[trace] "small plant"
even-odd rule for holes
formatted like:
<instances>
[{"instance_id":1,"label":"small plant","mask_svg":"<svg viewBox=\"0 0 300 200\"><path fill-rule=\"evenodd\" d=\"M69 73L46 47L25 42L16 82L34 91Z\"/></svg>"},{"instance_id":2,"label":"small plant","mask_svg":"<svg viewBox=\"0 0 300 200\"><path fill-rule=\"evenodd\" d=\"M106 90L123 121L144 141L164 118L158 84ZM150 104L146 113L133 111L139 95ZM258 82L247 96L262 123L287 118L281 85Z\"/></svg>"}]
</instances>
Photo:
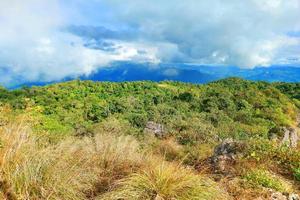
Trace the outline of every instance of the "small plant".
<instances>
[{"instance_id":1,"label":"small plant","mask_svg":"<svg viewBox=\"0 0 300 200\"><path fill-rule=\"evenodd\" d=\"M300 168L296 168L295 170L294 168L294 176L296 180L300 181Z\"/></svg>"},{"instance_id":2,"label":"small plant","mask_svg":"<svg viewBox=\"0 0 300 200\"><path fill-rule=\"evenodd\" d=\"M204 144L198 143L200 144L190 145L186 145L185 148L185 156L183 162L184 164L191 165L191 166L196 165L205 160L209 158L213 153L214 147L216 145L210 144Z\"/></svg>"},{"instance_id":3,"label":"small plant","mask_svg":"<svg viewBox=\"0 0 300 200\"><path fill-rule=\"evenodd\" d=\"M180 160L184 158L185 156L184 150L183 146L178 144L173 138L169 138L171 139L161 140L155 140L152 145L152 151L158 155L159 155L165 158L165 160L169 161Z\"/></svg>"},{"instance_id":4,"label":"small plant","mask_svg":"<svg viewBox=\"0 0 300 200\"><path fill-rule=\"evenodd\" d=\"M277 176L273 174L268 171L260 169L256 169L249 172L244 176L244 178L251 186L256 187L264 187L276 190L276 191L285 192L289 190L289 185L282 180Z\"/></svg>"}]
</instances>

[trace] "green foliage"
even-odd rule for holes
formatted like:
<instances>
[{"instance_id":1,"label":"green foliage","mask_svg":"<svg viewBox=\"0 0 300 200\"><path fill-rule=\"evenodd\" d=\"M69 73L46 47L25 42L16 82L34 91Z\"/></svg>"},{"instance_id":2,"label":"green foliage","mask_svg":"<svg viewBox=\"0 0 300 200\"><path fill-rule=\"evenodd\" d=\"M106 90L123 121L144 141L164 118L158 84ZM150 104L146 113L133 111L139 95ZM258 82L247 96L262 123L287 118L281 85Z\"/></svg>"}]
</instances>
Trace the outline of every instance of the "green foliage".
<instances>
[{"instance_id":1,"label":"green foliage","mask_svg":"<svg viewBox=\"0 0 300 200\"><path fill-rule=\"evenodd\" d=\"M273 85L281 91L291 97L296 99L300 99L300 83L284 83L280 82L282 83L274 83Z\"/></svg>"},{"instance_id":2,"label":"green foliage","mask_svg":"<svg viewBox=\"0 0 300 200\"><path fill-rule=\"evenodd\" d=\"M213 156L213 152L215 145L213 144L197 144L195 145L189 145L185 146L184 153L185 151L185 156L183 160L184 164L195 166L202 162L203 161L205 162L212 154Z\"/></svg>"},{"instance_id":3,"label":"green foliage","mask_svg":"<svg viewBox=\"0 0 300 200\"><path fill-rule=\"evenodd\" d=\"M265 139L258 138L256 139L251 139L251 140L247 142L247 147L245 151L245 155L250 159L253 159L257 161L263 161L266 165L266 162L272 162L281 166L281 168L285 168L289 170L290 171L295 168L299 168L300 166L300 154L299 150L290 148L285 146L281 146L274 141L272 141Z\"/></svg>"},{"instance_id":4,"label":"green foliage","mask_svg":"<svg viewBox=\"0 0 300 200\"><path fill-rule=\"evenodd\" d=\"M1 88L0 93L0 103L9 105L15 110L21 112L29 107L40 108L41 112L40 118L43 123L38 124L38 129L42 129L55 134L60 130L65 133L75 130L86 130L112 116L119 120L127 120L131 127L138 129L141 133L146 124L149 120L165 124L169 132L176 136L182 144L200 141L206 142L229 137L243 140L255 137L267 138L274 130L278 130L282 126L288 126L294 123L297 111L295 102L280 92L277 88L286 91L294 97L299 89L295 86L280 84L270 84L262 82L251 82L236 78L230 78L203 85L196 85L177 82L165 82L157 83L144 81L140 82L128 82L118 83L83 81L78 80L41 87L24 88L11 91Z\"/></svg>"},{"instance_id":5,"label":"green foliage","mask_svg":"<svg viewBox=\"0 0 300 200\"><path fill-rule=\"evenodd\" d=\"M93 125L92 129L93 135L102 133L100 134L117 135L115 136L122 135L133 135L138 137L139 135L139 129L132 127L129 121L124 119L119 119L115 117L109 117L99 123Z\"/></svg>"},{"instance_id":6,"label":"green foliage","mask_svg":"<svg viewBox=\"0 0 300 200\"><path fill-rule=\"evenodd\" d=\"M300 181L300 168L296 168L292 171L294 171L294 176L296 180Z\"/></svg>"},{"instance_id":7,"label":"green foliage","mask_svg":"<svg viewBox=\"0 0 300 200\"><path fill-rule=\"evenodd\" d=\"M278 177L271 173L265 170L260 169L256 169L249 172L244 176L244 178L248 183L254 187L264 187L276 190L277 191L283 192L287 192L289 189L288 185Z\"/></svg>"}]
</instances>

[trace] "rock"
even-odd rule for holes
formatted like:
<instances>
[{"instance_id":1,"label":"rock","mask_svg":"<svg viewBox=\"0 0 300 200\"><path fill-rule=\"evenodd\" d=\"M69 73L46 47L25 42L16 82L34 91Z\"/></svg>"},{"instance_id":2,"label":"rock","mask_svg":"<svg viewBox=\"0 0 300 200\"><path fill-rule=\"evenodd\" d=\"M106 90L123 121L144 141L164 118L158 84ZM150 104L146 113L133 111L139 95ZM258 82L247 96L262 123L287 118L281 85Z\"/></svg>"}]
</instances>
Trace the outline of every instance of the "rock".
<instances>
[{"instance_id":1,"label":"rock","mask_svg":"<svg viewBox=\"0 0 300 200\"><path fill-rule=\"evenodd\" d=\"M164 126L161 124L156 123L152 121L148 121L144 130L144 132L151 134L157 137L160 137L161 138L165 136L165 133Z\"/></svg>"},{"instance_id":2,"label":"rock","mask_svg":"<svg viewBox=\"0 0 300 200\"><path fill-rule=\"evenodd\" d=\"M294 193L290 194L289 195L288 200L300 200L300 198L298 194L292 194Z\"/></svg>"},{"instance_id":3,"label":"rock","mask_svg":"<svg viewBox=\"0 0 300 200\"><path fill-rule=\"evenodd\" d=\"M228 165L232 165L235 161L236 160L232 157L227 155L220 155L218 156L214 156L212 159L214 171L218 173L225 173L229 170L226 169L228 169Z\"/></svg>"},{"instance_id":4,"label":"rock","mask_svg":"<svg viewBox=\"0 0 300 200\"><path fill-rule=\"evenodd\" d=\"M222 143L215 147L213 156L211 158L212 165L215 172L225 174L229 172L231 167L233 166L236 161L236 158L241 149L242 145L240 142L234 141L231 139L227 139L222 142Z\"/></svg>"},{"instance_id":5,"label":"rock","mask_svg":"<svg viewBox=\"0 0 300 200\"><path fill-rule=\"evenodd\" d=\"M283 126L284 136L281 142L282 145L286 144L289 145L290 141L290 132L288 128L284 127Z\"/></svg>"},{"instance_id":6,"label":"rock","mask_svg":"<svg viewBox=\"0 0 300 200\"><path fill-rule=\"evenodd\" d=\"M287 194L279 192L272 192L271 196L271 200L300 200L300 198L298 194L293 194L295 193L288 194L287 192Z\"/></svg>"},{"instance_id":7,"label":"rock","mask_svg":"<svg viewBox=\"0 0 300 200\"><path fill-rule=\"evenodd\" d=\"M290 143L292 148L296 148L298 144L299 137L296 129L292 128L294 129L291 129L290 134Z\"/></svg>"},{"instance_id":8,"label":"rock","mask_svg":"<svg viewBox=\"0 0 300 200\"><path fill-rule=\"evenodd\" d=\"M299 137L297 131L297 129L291 127L289 128L284 127L283 129L284 133L284 136L281 142L281 145L287 145L293 148L296 148L298 144Z\"/></svg>"},{"instance_id":9,"label":"rock","mask_svg":"<svg viewBox=\"0 0 300 200\"><path fill-rule=\"evenodd\" d=\"M287 200L287 197L281 193L279 192L275 192L271 194L271 199L269 200Z\"/></svg>"},{"instance_id":10,"label":"rock","mask_svg":"<svg viewBox=\"0 0 300 200\"><path fill-rule=\"evenodd\" d=\"M241 147L239 146L241 146L239 142L237 142L232 139L225 139L221 144L215 147L214 151L214 155L233 155L237 153L239 148Z\"/></svg>"}]
</instances>

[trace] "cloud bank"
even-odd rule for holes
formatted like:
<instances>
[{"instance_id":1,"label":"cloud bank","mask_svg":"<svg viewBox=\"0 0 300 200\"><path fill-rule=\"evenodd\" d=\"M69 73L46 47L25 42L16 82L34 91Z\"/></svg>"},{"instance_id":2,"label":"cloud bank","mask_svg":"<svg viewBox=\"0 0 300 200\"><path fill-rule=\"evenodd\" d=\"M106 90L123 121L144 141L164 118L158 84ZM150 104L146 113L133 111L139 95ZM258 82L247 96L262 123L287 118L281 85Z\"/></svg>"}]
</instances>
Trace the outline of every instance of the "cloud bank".
<instances>
[{"instance_id":1,"label":"cloud bank","mask_svg":"<svg viewBox=\"0 0 300 200\"><path fill-rule=\"evenodd\" d=\"M212 0L208 1L190 0L92 0L25 0L0 0L0 83L8 86L30 81L53 81L62 79L66 77L75 77L89 74L101 67L108 66L112 63L120 61L139 62L194 63L216 65L233 65L241 67L270 66L269 65L283 64L300 66L300 0L249 0L245 1L235 0Z\"/></svg>"},{"instance_id":2,"label":"cloud bank","mask_svg":"<svg viewBox=\"0 0 300 200\"><path fill-rule=\"evenodd\" d=\"M296 62L299 65L300 50L300 42L299 37L292 37L288 33L292 32L296 33L300 31L300 0L249 0L245 1L235 0L226 1L220 0L201 1L197 0L155 0L151 1L145 0L126 0L125 2L121 0L106 0L106 3L111 6L118 15L119 19L125 23L139 28L140 33L146 39L153 41L164 43L169 49L161 49L161 54L160 56L162 60L178 60L182 62L188 62L206 64L215 64L234 65L243 67L266 66L273 64L284 64ZM165 53L169 51L174 51L171 53Z\"/></svg>"},{"instance_id":3,"label":"cloud bank","mask_svg":"<svg viewBox=\"0 0 300 200\"><path fill-rule=\"evenodd\" d=\"M1 75L0 84L11 86L25 82L46 81L55 81L60 80L66 77L75 77L83 75L88 75L100 67L107 66L112 62L119 61L131 61L129 60L148 62L157 62L155 55L156 48L150 48L141 43L129 43L125 41L111 40L109 42L111 47L116 47L109 51L102 49L95 49L88 46L83 38L70 33L65 30L66 27L73 23L72 16L68 16L61 2L57 0L45 0L41 1L37 0L13 0L9 1L0 1L0 77Z\"/></svg>"}]
</instances>

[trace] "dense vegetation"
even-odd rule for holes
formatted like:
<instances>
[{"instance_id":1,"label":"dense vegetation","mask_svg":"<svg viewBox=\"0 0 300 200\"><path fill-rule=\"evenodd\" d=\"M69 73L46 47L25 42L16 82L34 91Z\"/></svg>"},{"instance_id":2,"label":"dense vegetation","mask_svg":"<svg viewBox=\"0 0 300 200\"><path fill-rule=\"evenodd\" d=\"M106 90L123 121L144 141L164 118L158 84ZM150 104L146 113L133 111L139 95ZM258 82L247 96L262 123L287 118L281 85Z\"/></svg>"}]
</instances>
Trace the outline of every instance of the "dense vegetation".
<instances>
[{"instance_id":1,"label":"dense vegetation","mask_svg":"<svg viewBox=\"0 0 300 200\"><path fill-rule=\"evenodd\" d=\"M16 146L10 144L11 140L22 137L22 131L19 127L29 126L32 133L28 133L30 139L18 145L19 150L14 150L15 154L0 163L2 180L0 178L0 194L5 196L4 181L16 199L25 199L30 197L37 199L132 199L218 199L220 195L236 198L251 198L258 195L266 196L268 191L263 188L269 188L282 192L298 191L299 184L300 157L299 148L293 149L279 144L283 135L282 127L298 127L297 123L300 95L300 83L279 83L253 82L235 78L230 78L203 85L188 84L177 82L126 82L118 83L83 81L78 80L41 87L24 88L10 91L0 87L1 126L0 143L0 155L4 155ZM230 173L234 178L231 182L225 175L215 174L208 161L213 152L213 148L227 137L243 143L242 155L236 161ZM165 126L165 135L161 138L152 137L143 131L149 120ZM69 174L56 175L61 168L72 168ZM30 162L16 172L18 162ZM35 165L46 165L42 171L34 171ZM50 185L58 183L54 191L50 191ZM34 180L24 180L28 176L36 176ZM14 132L15 136L7 136L8 132ZM65 182L63 177L69 177L69 182ZM71 189L63 192L65 186ZM219 186L219 192L212 191ZM223 193L221 188L225 189L228 194ZM79 160L72 158L74 153ZM217 184L210 179L218 180ZM34 184L35 181L43 190Z\"/></svg>"}]
</instances>

